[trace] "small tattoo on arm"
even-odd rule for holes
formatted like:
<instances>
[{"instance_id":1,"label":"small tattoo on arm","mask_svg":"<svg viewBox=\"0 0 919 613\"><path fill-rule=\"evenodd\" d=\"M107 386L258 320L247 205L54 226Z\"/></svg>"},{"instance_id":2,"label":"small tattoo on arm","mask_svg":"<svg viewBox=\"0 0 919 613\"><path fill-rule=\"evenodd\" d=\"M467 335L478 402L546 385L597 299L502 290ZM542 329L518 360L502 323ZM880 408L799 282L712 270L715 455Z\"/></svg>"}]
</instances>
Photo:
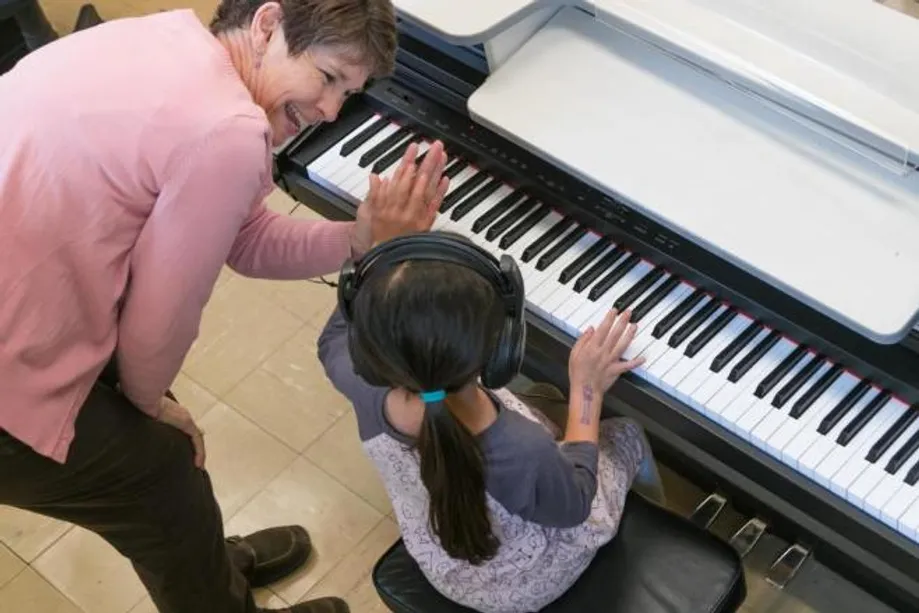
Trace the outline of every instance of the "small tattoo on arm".
<instances>
[{"instance_id":1,"label":"small tattoo on arm","mask_svg":"<svg viewBox=\"0 0 919 613\"><path fill-rule=\"evenodd\" d=\"M582 397L583 403L582 408L581 423L585 425L590 425L593 411L592 407L593 395L593 388L589 385L585 385L582 390Z\"/></svg>"}]
</instances>

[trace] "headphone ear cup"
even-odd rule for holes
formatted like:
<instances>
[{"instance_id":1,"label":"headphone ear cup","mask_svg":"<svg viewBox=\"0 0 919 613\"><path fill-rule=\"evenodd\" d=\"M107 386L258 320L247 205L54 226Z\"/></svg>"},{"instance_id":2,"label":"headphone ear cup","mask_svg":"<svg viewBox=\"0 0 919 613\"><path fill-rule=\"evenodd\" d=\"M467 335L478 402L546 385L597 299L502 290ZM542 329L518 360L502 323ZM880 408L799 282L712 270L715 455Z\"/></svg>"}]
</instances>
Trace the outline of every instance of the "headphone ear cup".
<instances>
[{"instance_id":1,"label":"headphone ear cup","mask_svg":"<svg viewBox=\"0 0 919 613\"><path fill-rule=\"evenodd\" d=\"M522 275L515 261L509 255L503 255L499 262L502 277L511 290L512 312L506 316L503 329L492 355L485 367L481 376L483 385L492 389L506 386L520 371L523 362L525 347L526 326L524 316L524 287Z\"/></svg>"},{"instance_id":2,"label":"headphone ear cup","mask_svg":"<svg viewBox=\"0 0 919 613\"><path fill-rule=\"evenodd\" d=\"M522 364L524 345L525 323L509 317L505 320L504 326L491 356L485 366L481 375L482 384L486 387L492 389L506 387L519 372Z\"/></svg>"},{"instance_id":3,"label":"headphone ear cup","mask_svg":"<svg viewBox=\"0 0 919 613\"><path fill-rule=\"evenodd\" d=\"M348 323L352 321L352 305L355 295L355 275L356 267L354 261L349 258L343 264L339 275L337 297L339 307Z\"/></svg>"}]
</instances>

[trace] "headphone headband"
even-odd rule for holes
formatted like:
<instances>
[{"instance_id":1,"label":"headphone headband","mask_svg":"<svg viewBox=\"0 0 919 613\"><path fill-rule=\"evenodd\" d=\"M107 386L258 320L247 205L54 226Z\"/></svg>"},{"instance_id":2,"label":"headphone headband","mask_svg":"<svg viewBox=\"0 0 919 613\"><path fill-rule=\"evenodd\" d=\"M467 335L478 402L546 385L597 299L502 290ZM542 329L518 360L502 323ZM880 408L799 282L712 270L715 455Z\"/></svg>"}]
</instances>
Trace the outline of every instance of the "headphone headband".
<instances>
[{"instance_id":1,"label":"headphone headband","mask_svg":"<svg viewBox=\"0 0 919 613\"><path fill-rule=\"evenodd\" d=\"M378 269L388 269L403 262L415 260L448 262L469 268L488 279L500 296L506 311L509 315L522 316L523 300L522 285L519 292L514 281L504 268L511 268L516 271L516 264L506 255L500 261L491 254L460 235L436 232L425 232L396 237L375 247L356 262L346 262L343 272L349 283L339 283L340 300L347 318L351 319L350 306L357 291L366 279Z\"/></svg>"},{"instance_id":2,"label":"headphone headband","mask_svg":"<svg viewBox=\"0 0 919 613\"><path fill-rule=\"evenodd\" d=\"M482 383L487 387L494 388L506 386L521 368L524 354L526 331L524 316L524 286L522 276L513 258L505 254L499 260L461 235L438 232L427 232L398 237L376 246L357 262L348 259L342 267L338 287L338 300L341 311L349 322L353 319L352 305L361 286L377 269L387 270L400 263L414 260L447 262L466 267L475 271L490 282L501 298L505 311L505 322L496 346L481 374ZM348 334L355 370L373 385L387 385L386 381L375 381L370 369L359 360L360 352L354 344L353 334Z\"/></svg>"}]
</instances>

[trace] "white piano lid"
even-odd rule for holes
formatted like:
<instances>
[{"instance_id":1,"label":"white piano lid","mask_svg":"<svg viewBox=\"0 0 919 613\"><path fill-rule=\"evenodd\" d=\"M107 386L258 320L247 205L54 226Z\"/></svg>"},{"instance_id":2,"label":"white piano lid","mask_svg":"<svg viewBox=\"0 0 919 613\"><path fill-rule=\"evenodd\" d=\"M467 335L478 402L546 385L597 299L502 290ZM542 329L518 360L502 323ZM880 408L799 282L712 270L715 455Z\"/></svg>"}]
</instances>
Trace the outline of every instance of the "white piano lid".
<instances>
[{"instance_id":1,"label":"white piano lid","mask_svg":"<svg viewBox=\"0 0 919 613\"><path fill-rule=\"evenodd\" d=\"M656 220L879 343L900 341L919 319L919 172L901 176L813 133L780 113L630 36L626 36L577 9L564 8L501 67L469 98L469 111L477 121L606 192L618 196Z\"/></svg>"},{"instance_id":2,"label":"white piano lid","mask_svg":"<svg viewBox=\"0 0 919 613\"><path fill-rule=\"evenodd\" d=\"M539 8L562 4L565 0L394 0L394 5L401 14L455 44L465 44L480 43L490 38L499 31Z\"/></svg>"},{"instance_id":3,"label":"white piano lid","mask_svg":"<svg viewBox=\"0 0 919 613\"><path fill-rule=\"evenodd\" d=\"M868 0L663 0L595 0L594 5L598 18L630 24L667 41L669 47L679 48L682 53L710 61L733 76L740 75L762 92L779 92L833 115L834 127L866 134L872 146L878 146L891 158L891 163L902 165L907 157L919 165L919 80L913 75L919 75L919 20Z\"/></svg>"}]
</instances>

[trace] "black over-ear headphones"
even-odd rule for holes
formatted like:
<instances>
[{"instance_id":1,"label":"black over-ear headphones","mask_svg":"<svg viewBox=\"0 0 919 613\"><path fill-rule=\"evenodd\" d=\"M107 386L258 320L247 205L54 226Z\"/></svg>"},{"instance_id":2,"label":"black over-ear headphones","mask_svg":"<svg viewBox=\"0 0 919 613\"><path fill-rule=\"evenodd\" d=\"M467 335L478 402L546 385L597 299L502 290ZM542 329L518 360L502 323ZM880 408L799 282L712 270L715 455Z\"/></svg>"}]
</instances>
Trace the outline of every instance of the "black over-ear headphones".
<instances>
[{"instance_id":1,"label":"black over-ear headphones","mask_svg":"<svg viewBox=\"0 0 919 613\"><path fill-rule=\"evenodd\" d=\"M506 386L520 370L524 356L526 329L524 315L525 292L522 276L514 259L505 254L498 260L491 254L459 235L434 232L427 232L398 237L378 245L357 262L346 260L340 273L338 288L339 305L346 319L352 321L352 304L363 282L375 271L392 267L402 262L415 260L447 262L467 267L489 280L500 296L505 310L505 322L497 344L481 374L482 384L490 389ZM359 352L353 351L353 344L351 353L356 372L372 385L384 386L387 382L373 380L368 368L360 363Z\"/></svg>"}]
</instances>

